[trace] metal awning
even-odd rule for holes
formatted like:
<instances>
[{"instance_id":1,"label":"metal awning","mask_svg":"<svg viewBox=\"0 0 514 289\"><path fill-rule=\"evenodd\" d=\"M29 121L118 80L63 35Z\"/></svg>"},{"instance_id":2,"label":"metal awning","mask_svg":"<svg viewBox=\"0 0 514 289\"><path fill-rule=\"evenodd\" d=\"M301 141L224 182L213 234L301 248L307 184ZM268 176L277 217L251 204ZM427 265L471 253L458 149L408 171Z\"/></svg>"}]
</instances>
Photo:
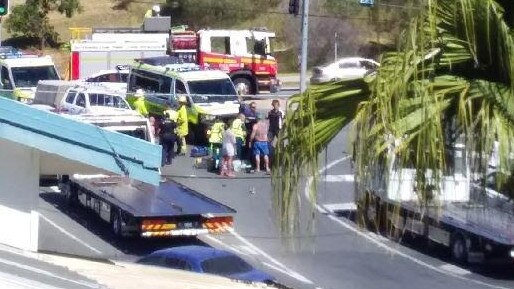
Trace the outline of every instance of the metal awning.
<instances>
[{"instance_id":1,"label":"metal awning","mask_svg":"<svg viewBox=\"0 0 514 289\"><path fill-rule=\"evenodd\" d=\"M8 141L39 150L41 154L40 170L41 174L51 174L105 172L109 172L126 175L130 178L152 184L158 184L160 179L159 170L161 162L161 151L160 146L129 136L105 130L95 126L60 116L50 112L39 110L25 104L5 98L0 97L0 141Z\"/></svg>"}]
</instances>

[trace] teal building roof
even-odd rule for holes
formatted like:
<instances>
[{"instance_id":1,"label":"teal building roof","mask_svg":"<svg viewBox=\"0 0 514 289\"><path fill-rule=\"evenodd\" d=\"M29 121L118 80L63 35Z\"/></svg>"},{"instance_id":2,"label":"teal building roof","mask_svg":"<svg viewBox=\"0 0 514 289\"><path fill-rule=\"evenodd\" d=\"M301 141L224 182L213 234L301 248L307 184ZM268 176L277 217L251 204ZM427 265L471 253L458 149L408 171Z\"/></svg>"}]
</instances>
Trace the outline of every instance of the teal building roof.
<instances>
[{"instance_id":1,"label":"teal building roof","mask_svg":"<svg viewBox=\"0 0 514 289\"><path fill-rule=\"evenodd\" d=\"M5 98L0 97L0 140L5 140L21 144L57 156L121 175L126 175L130 178L152 184L158 184L160 178L161 150L160 146L129 136L120 133L108 131L92 125L73 120L53 113L37 109L25 104Z\"/></svg>"}]
</instances>

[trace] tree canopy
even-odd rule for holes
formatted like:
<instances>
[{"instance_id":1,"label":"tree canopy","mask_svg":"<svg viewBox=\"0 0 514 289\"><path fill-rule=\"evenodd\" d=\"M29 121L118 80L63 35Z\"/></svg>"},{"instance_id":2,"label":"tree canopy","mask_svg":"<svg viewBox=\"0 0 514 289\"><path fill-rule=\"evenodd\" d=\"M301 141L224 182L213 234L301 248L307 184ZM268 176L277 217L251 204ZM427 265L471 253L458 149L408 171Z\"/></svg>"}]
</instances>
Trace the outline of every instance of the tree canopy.
<instances>
[{"instance_id":1,"label":"tree canopy","mask_svg":"<svg viewBox=\"0 0 514 289\"><path fill-rule=\"evenodd\" d=\"M302 95L295 96L292 100L295 109L289 114L277 148L277 167L273 179L276 209L280 216L282 231L291 233L298 227L299 201L298 189L302 175L313 176L316 180L319 154L347 123L354 121L354 155L357 190L366 190L376 173L387 174L387 170L374 171L373 167L388 162L391 147L399 166L415 167L420 203L429 202L427 170L451 173L451 156L447 149L462 141L467 151L469 166L472 173L484 173L495 142L499 144L500 171L509 171L512 167L514 127L514 46L512 17L514 10L512 2L505 0L429 0L417 16L410 21L399 42L398 51L385 53L381 57L381 65L376 74L366 78L314 86ZM311 192L312 202L316 201L316 184L312 185Z\"/></svg>"},{"instance_id":2,"label":"tree canopy","mask_svg":"<svg viewBox=\"0 0 514 289\"><path fill-rule=\"evenodd\" d=\"M67 17L71 17L76 13L81 11L81 8L79 0L27 0L24 5L18 5L13 8L11 13L5 23L7 31L16 37L20 36L24 37L37 39L41 49L48 44L57 44L58 40L58 36L53 27L49 22L48 14L52 11L57 11Z\"/></svg>"}]
</instances>

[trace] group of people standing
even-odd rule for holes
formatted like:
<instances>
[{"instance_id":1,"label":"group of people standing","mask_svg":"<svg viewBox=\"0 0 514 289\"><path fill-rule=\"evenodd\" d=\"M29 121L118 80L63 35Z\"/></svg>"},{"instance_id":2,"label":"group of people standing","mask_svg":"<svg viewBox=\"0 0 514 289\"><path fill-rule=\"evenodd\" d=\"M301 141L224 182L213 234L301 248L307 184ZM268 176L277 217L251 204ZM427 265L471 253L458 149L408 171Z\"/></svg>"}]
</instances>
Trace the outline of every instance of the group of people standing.
<instances>
[{"instance_id":1,"label":"group of people standing","mask_svg":"<svg viewBox=\"0 0 514 289\"><path fill-rule=\"evenodd\" d=\"M164 113L164 117L161 119L157 119L153 116L150 116L145 104L144 92L138 90L136 93L136 99L133 104L136 111L145 117L148 117L152 128L154 128L154 135L157 136L162 147L162 160L161 165L171 165L173 158L177 155L184 155L187 149L186 144L186 137L189 133L187 107L187 99L185 96L181 96L178 100L179 106L178 110L173 109L172 104L167 104L168 108Z\"/></svg>"},{"instance_id":2,"label":"group of people standing","mask_svg":"<svg viewBox=\"0 0 514 289\"><path fill-rule=\"evenodd\" d=\"M220 119L215 122L209 132L209 141L211 150L216 159L221 159L219 166L221 176L235 177L233 163L234 159L240 160L244 164L250 164L253 168L252 172L259 172L263 169L266 173L270 174L270 159L273 149L273 144L277 137L283 123L284 113L280 108L280 102L277 100L272 100L273 109L269 111L267 115L257 112L257 104L253 102L249 104L242 104L238 116L231 124L224 122ZM263 163L260 162L262 157Z\"/></svg>"},{"instance_id":3,"label":"group of people standing","mask_svg":"<svg viewBox=\"0 0 514 289\"><path fill-rule=\"evenodd\" d=\"M257 102L242 103L237 117L231 123L218 117L207 133L207 137L211 154L215 160L215 168L219 170L220 175L228 177L234 177L234 160L240 160L246 167L251 166L254 173L263 170L270 174L270 165L274 144L283 125L284 113L280 108L280 100L272 100L272 108L266 115L257 111ZM164 113L164 118L160 119L150 116L144 103L144 94L135 94L138 96L134 104L135 109L144 116L149 118L151 124L155 129L154 133L158 138L162 148L162 166L171 164L173 158L177 155L184 155L186 151L186 137L189 133L186 97L182 96L178 99L179 105L178 110L172 108L171 103Z\"/></svg>"}]
</instances>

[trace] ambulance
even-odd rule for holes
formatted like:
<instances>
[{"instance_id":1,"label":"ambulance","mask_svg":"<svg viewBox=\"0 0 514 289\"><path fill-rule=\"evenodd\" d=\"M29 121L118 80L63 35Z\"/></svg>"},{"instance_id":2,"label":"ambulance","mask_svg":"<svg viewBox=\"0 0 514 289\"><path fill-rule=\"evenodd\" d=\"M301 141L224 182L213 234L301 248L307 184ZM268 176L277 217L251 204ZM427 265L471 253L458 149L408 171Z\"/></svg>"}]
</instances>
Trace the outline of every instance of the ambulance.
<instances>
[{"instance_id":1,"label":"ambulance","mask_svg":"<svg viewBox=\"0 0 514 289\"><path fill-rule=\"evenodd\" d=\"M178 99L181 95L186 97L188 104L188 116L190 127L190 140L199 143L206 143L206 132L216 118L227 120L234 119L239 112L240 103L237 92L231 79L226 73L219 70L213 70L203 69L197 65L189 63L183 63L179 58L166 56L141 59L137 60L130 68L126 98L132 106L136 98L136 91L144 91L146 107L151 115L162 116L169 104L174 108L178 108Z\"/></svg>"},{"instance_id":2,"label":"ambulance","mask_svg":"<svg viewBox=\"0 0 514 289\"><path fill-rule=\"evenodd\" d=\"M59 80L60 78L52 58L48 56L28 55L13 51L12 53L0 53L0 95L9 98L17 100L26 103L32 103L37 85L40 80Z\"/></svg>"}]
</instances>

